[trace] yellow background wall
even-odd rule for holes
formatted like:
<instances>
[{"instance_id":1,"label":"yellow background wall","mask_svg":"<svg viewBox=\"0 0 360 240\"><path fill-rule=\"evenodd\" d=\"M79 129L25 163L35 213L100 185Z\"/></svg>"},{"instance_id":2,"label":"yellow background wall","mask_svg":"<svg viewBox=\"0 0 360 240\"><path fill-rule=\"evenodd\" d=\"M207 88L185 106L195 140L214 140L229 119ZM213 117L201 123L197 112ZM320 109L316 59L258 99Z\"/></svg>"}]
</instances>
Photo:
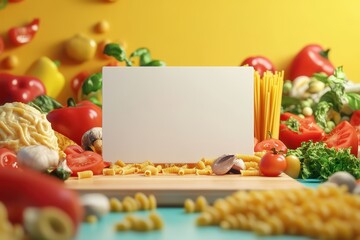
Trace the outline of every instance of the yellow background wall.
<instances>
[{"instance_id":1,"label":"yellow background wall","mask_svg":"<svg viewBox=\"0 0 360 240\"><path fill-rule=\"evenodd\" d=\"M47 56L54 60L61 60L60 70L68 80L81 70L99 71L108 61L98 57L82 64L71 61L65 56L63 49L64 42L77 33L84 33L99 42L105 39L125 42L128 53L139 47L149 47L154 58L163 60L170 66L237 66L247 57L253 55L263 55L271 59L279 70L286 69L294 55L306 44L317 43L327 48L331 48L330 57L335 66L343 65L348 77L354 81L360 82L360 71L358 58L360 54L360 1L356 0L337 1L333 0L305 0L297 1L275 0L256 0L250 1L232 0L119 0L112 2L101 0L24 0L18 3L9 3L5 9L0 10L0 33L4 38L9 27L23 25L38 16L41 20L39 32L31 43L17 48L11 48L7 42L6 51L0 55L0 61L12 53L19 57L20 63L15 69L7 70L2 67L0 71L8 71L15 74L23 74L33 61L42 56ZM110 31L103 34L94 33L93 26L102 19L107 20L110 24ZM72 94L68 85L60 97L61 102Z\"/></svg>"}]
</instances>

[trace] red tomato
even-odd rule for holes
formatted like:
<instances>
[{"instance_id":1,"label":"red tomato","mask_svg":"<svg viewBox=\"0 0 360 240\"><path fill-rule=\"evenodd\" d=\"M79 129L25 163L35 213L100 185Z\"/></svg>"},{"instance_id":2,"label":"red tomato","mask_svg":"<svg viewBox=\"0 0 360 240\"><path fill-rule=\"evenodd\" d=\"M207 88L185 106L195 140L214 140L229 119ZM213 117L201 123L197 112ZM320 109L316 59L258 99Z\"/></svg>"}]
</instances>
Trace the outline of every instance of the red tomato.
<instances>
[{"instance_id":1,"label":"red tomato","mask_svg":"<svg viewBox=\"0 0 360 240\"><path fill-rule=\"evenodd\" d=\"M37 18L30 23L24 26L10 28L8 32L9 39L12 44L16 46L20 46L27 43L31 42L35 35L39 29L39 24L40 20Z\"/></svg>"},{"instance_id":2,"label":"red tomato","mask_svg":"<svg viewBox=\"0 0 360 240\"><path fill-rule=\"evenodd\" d=\"M85 171L87 170L91 170L95 176L96 175L102 174L102 170L104 169L104 163L101 155L91 151L85 151L81 153L75 153L67 155L66 158L68 167L72 170L72 176L77 176L77 172Z\"/></svg>"},{"instance_id":3,"label":"red tomato","mask_svg":"<svg viewBox=\"0 0 360 240\"><path fill-rule=\"evenodd\" d=\"M287 152L287 148L285 144L281 141L277 139L271 138L272 139L267 139L260 142L256 144L254 148L254 152L269 151L271 151L275 148L276 151L284 154Z\"/></svg>"},{"instance_id":4,"label":"red tomato","mask_svg":"<svg viewBox=\"0 0 360 240\"><path fill-rule=\"evenodd\" d=\"M271 61L267 58L262 56L255 56L247 58L239 65L243 66L244 65L248 65L253 67L255 71L257 71L261 77L263 76L264 72L268 71L275 72L275 68Z\"/></svg>"},{"instance_id":5,"label":"red tomato","mask_svg":"<svg viewBox=\"0 0 360 240\"><path fill-rule=\"evenodd\" d=\"M357 135L356 130L348 121L341 121L328 135L327 134L323 140L326 144L329 147L333 147L337 149L342 148L347 148L351 147L351 153L356 156L357 156L358 152L358 139Z\"/></svg>"},{"instance_id":6,"label":"red tomato","mask_svg":"<svg viewBox=\"0 0 360 240\"><path fill-rule=\"evenodd\" d=\"M274 177L279 176L287 167L287 163L284 155L272 152L267 152L261 159L259 166L259 169L261 173L265 176Z\"/></svg>"},{"instance_id":7,"label":"red tomato","mask_svg":"<svg viewBox=\"0 0 360 240\"><path fill-rule=\"evenodd\" d=\"M350 119L350 123L356 130L358 138L358 145L360 145L360 110L355 110L357 111L354 111Z\"/></svg>"},{"instance_id":8,"label":"red tomato","mask_svg":"<svg viewBox=\"0 0 360 240\"><path fill-rule=\"evenodd\" d=\"M29 207L46 207L51 206L59 208L69 215L73 222L75 231L83 219L83 208L81 207L80 200L76 192L70 190L65 187L64 182L50 176L30 169L22 170L10 168L6 169L0 167L0 202L3 202L8 211L9 220L13 223L22 223L23 219L23 210Z\"/></svg>"},{"instance_id":9,"label":"red tomato","mask_svg":"<svg viewBox=\"0 0 360 240\"><path fill-rule=\"evenodd\" d=\"M321 128L310 118L301 118L294 114L289 113L285 113L280 116L282 122L280 125L279 138L288 148L293 149L300 147L302 142L305 142L311 140L314 142L318 142L322 140L325 134L322 128ZM286 121L291 118L297 121L299 125L298 131L295 131L288 126L284 121Z\"/></svg>"},{"instance_id":10,"label":"red tomato","mask_svg":"<svg viewBox=\"0 0 360 240\"><path fill-rule=\"evenodd\" d=\"M8 167L17 168L17 158L15 152L12 151L6 148L0 148L0 167Z\"/></svg>"},{"instance_id":11,"label":"red tomato","mask_svg":"<svg viewBox=\"0 0 360 240\"><path fill-rule=\"evenodd\" d=\"M69 147L68 145L64 151L65 154L68 155L72 154L76 154L84 152L84 149L78 145L69 145Z\"/></svg>"}]
</instances>

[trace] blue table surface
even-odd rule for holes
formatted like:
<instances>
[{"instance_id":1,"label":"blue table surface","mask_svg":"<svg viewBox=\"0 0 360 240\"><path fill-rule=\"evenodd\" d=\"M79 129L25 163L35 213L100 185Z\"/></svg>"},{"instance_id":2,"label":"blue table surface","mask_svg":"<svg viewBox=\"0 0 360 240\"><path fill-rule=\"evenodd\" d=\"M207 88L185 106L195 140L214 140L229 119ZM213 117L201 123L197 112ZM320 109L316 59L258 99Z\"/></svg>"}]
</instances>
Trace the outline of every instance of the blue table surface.
<instances>
[{"instance_id":1,"label":"blue table surface","mask_svg":"<svg viewBox=\"0 0 360 240\"><path fill-rule=\"evenodd\" d=\"M115 224L123 219L128 213L111 213L106 215L95 224L85 223L82 224L75 240L100 240L98 239L107 240L123 239L130 240L178 240L196 240L200 239L213 240L227 240L242 239L240 240L261 239L275 240L282 239L284 240L309 239L304 237L288 236L260 237L253 233L244 231L234 230L224 230L217 226L200 227L195 224L198 214L186 214L182 207L172 208L166 208L158 207L157 212L162 218L165 224L164 228L158 231L144 232L133 232L135 231L118 232L114 230ZM304 186L313 188L319 186L319 181L315 180L299 180ZM141 211L133 213L136 216L146 216L150 213L146 211Z\"/></svg>"}]
</instances>

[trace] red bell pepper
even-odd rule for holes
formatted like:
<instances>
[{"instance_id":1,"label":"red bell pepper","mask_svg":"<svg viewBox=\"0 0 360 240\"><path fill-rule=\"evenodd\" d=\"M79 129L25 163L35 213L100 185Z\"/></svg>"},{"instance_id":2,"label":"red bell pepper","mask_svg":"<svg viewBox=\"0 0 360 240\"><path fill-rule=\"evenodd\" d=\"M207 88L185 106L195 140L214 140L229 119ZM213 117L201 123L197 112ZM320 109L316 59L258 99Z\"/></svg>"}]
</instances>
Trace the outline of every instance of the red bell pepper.
<instances>
[{"instance_id":1,"label":"red bell pepper","mask_svg":"<svg viewBox=\"0 0 360 240\"><path fill-rule=\"evenodd\" d=\"M0 35L0 56L1 54L4 50L5 48L5 44L3 39Z\"/></svg>"},{"instance_id":2,"label":"red bell pepper","mask_svg":"<svg viewBox=\"0 0 360 240\"><path fill-rule=\"evenodd\" d=\"M275 72L275 68L273 64L272 64L270 60L262 56L257 56L253 57L250 57L244 60L241 64L241 66L246 65L252 66L256 72L257 71L260 75L262 77L264 73L264 72L268 71Z\"/></svg>"},{"instance_id":3,"label":"red bell pepper","mask_svg":"<svg viewBox=\"0 0 360 240\"><path fill-rule=\"evenodd\" d=\"M46 94L46 90L44 84L38 79L34 77L26 76L17 76L5 73L0 73L0 106L8 102L19 102L28 103L34 99L38 96Z\"/></svg>"},{"instance_id":4,"label":"red bell pepper","mask_svg":"<svg viewBox=\"0 0 360 240\"><path fill-rule=\"evenodd\" d=\"M312 44L304 47L294 58L289 70L289 76L290 80L294 80L297 76L311 76L315 73L323 72L329 76L333 74L335 69L333 65L328 58L329 49L325 50L319 45Z\"/></svg>"},{"instance_id":5,"label":"red bell pepper","mask_svg":"<svg viewBox=\"0 0 360 240\"><path fill-rule=\"evenodd\" d=\"M27 43L31 42L35 35L39 29L39 24L40 20L37 18L30 23L24 26L16 27L9 29L8 34L10 42L15 46L20 46Z\"/></svg>"},{"instance_id":6,"label":"red bell pepper","mask_svg":"<svg viewBox=\"0 0 360 240\"><path fill-rule=\"evenodd\" d=\"M7 208L9 220L13 223L23 223L23 213L26 208L31 207L41 208L50 206L58 208L64 211L72 219L75 231L79 226L83 217L83 209L81 205L79 196L73 191L66 188L63 182L51 176L29 169L22 170L11 168L0 168L0 200L5 206Z\"/></svg>"},{"instance_id":7,"label":"red bell pepper","mask_svg":"<svg viewBox=\"0 0 360 240\"><path fill-rule=\"evenodd\" d=\"M79 145L81 145L81 139L84 133L94 127L102 127L102 109L96 105L89 101L85 100L80 102L75 106L72 104L68 104L71 106L56 109L52 111L47 114L47 118L51 123L53 129L69 138L75 142Z\"/></svg>"}]
</instances>

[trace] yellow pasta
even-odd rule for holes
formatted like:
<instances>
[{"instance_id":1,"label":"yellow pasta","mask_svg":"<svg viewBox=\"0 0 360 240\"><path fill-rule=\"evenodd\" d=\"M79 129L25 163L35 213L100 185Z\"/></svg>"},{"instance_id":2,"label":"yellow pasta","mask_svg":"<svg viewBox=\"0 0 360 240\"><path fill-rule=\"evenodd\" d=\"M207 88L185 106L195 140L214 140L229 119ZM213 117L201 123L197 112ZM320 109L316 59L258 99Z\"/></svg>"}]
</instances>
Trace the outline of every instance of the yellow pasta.
<instances>
[{"instance_id":1,"label":"yellow pasta","mask_svg":"<svg viewBox=\"0 0 360 240\"><path fill-rule=\"evenodd\" d=\"M113 197L109 199L110 207L110 211L116 212L120 212L123 211L123 205L121 201L118 199Z\"/></svg>"},{"instance_id":2,"label":"yellow pasta","mask_svg":"<svg viewBox=\"0 0 360 240\"><path fill-rule=\"evenodd\" d=\"M125 167L121 169L119 173L119 174L123 175L127 175L137 173L138 171L138 169L134 167L126 168Z\"/></svg>"},{"instance_id":3,"label":"yellow pasta","mask_svg":"<svg viewBox=\"0 0 360 240\"><path fill-rule=\"evenodd\" d=\"M146 210L150 209L150 203L149 198L143 193L139 192L135 194L135 199L139 201L140 203L140 210Z\"/></svg>"},{"instance_id":4,"label":"yellow pasta","mask_svg":"<svg viewBox=\"0 0 360 240\"><path fill-rule=\"evenodd\" d=\"M254 155L238 154L236 154L236 158L238 159L242 159L245 162L257 162L259 163L261 159L262 158Z\"/></svg>"},{"instance_id":5,"label":"yellow pasta","mask_svg":"<svg viewBox=\"0 0 360 240\"><path fill-rule=\"evenodd\" d=\"M103 171L103 175L111 176L115 175L115 170L110 168L104 168Z\"/></svg>"},{"instance_id":6,"label":"yellow pasta","mask_svg":"<svg viewBox=\"0 0 360 240\"><path fill-rule=\"evenodd\" d=\"M194 168L180 168L178 172L179 175L191 174L195 174L196 173L196 169Z\"/></svg>"},{"instance_id":7,"label":"yellow pasta","mask_svg":"<svg viewBox=\"0 0 360 240\"><path fill-rule=\"evenodd\" d=\"M253 168L254 169L258 169L259 167L259 163L258 162L254 162L250 161L252 162L244 162L244 163L246 167L246 169Z\"/></svg>"},{"instance_id":8,"label":"yellow pasta","mask_svg":"<svg viewBox=\"0 0 360 240\"><path fill-rule=\"evenodd\" d=\"M164 227L164 223L162 219L159 214L158 214L155 212L151 212L149 215L149 219L151 219L151 221L152 221L154 225L154 229L157 230L162 229Z\"/></svg>"},{"instance_id":9,"label":"yellow pasta","mask_svg":"<svg viewBox=\"0 0 360 240\"><path fill-rule=\"evenodd\" d=\"M207 168L203 169L196 169L196 175L210 175L212 174L212 170Z\"/></svg>"},{"instance_id":10,"label":"yellow pasta","mask_svg":"<svg viewBox=\"0 0 360 240\"><path fill-rule=\"evenodd\" d=\"M162 172L166 174L171 173L178 173L178 172L180 168L181 167L176 166L172 166L170 167L162 168Z\"/></svg>"},{"instance_id":11,"label":"yellow pasta","mask_svg":"<svg viewBox=\"0 0 360 240\"><path fill-rule=\"evenodd\" d=\"M124 211L127 212L137 211L139 209L139 205L140 205L135 199L129 196L126 196L123 200L122 202Z\"/></svg>"},{"instance_id":12,"label":"yellow pasta","mask_svg":"<svg viewBox=\"0 0 360 240\"><path fill-rule=\"evenodd\" d=\"M205 163L202 161L198 161L196 167L199 169L205 169Z\"/></svg>"},{"instance_id":13,"label":"yellow pasta","mask_svg":"<svg viewBox=\"0 0 360 240\"><path fill-rule=\"evenodd\" d=\"M94 215L90 215L86 217L85 221L88 223L92 223L93 224L97 222L98 220L96 216Z\"/></svg>"},{"instance_id":14,"label":"yellow pasta","mask_svg":"<svg viewBox=\"0 0 360 240\"><path fill-rule=\"evenodd\" d=\"M207 199L203 196L198 196L195 203L195 210L201 212L205 210L208 205Z\"/></svg>"},{"instance_id":15,"label":"yellow pasta","mask_svg":"<svg viewBox=\"0 0 360 240\"><path fill-rule=\"evenodd\" d=\"M240 170L242 176L259 176L261 175L259 170L257 169L248 169L246 170Z\"/></svg>"},{"instance_id":16,"label":"yellow pasta","mask_svg":"<svg viewBox=\"0 0 360 240\"><path fill-rule=\"evenodd\" d=\"M91 178L93 177L93 172L91 170L87 170L85 171L77 172L78 179Z\"/></svg>"},{"instance_id":17,"label":"yellow pasta","mask_svg":"<svg viewBox=\"0 0 360 240\"><path fill-rule=\"evenodd\" d=\"M301 189L237 192L223 199L219 199L215 200L213 207L207 207L203 213L197 218L197 224L202 226L215 224L224 229L237 229L254 231L259 235L302 235L317 239L360 239L360 230L358 226L358 222L360 218L360 196L350 194L344 189L340 187L328 186L321 186L316 189ZM218 215L214 210L214 208L218 210Z\"/></svg>"},{"instance_id":18,"label":"yellow pasta","mask_svg":"<svg viewBox=\"0 0 360 240\"><path fill-rule=\"evenodd\" d=\"M186 213L191 213L195 212L196 206L195 208L195 203L192 199L188 198L189 199L185 199L184 204L184 209Z\"/></svg>"},{"instance_id":19,"label":"yellow pasta","mask_svg":"<svg viewBox=\"0 0 360 240\"><path fill-rule=\"evenodd\" d=\"M117 165L121 167L125 167L126 165L122 160L118 160L114 163Z\"/></svg>"},{"instance_id":20,"label":"yellow pasta","mask_svg":"<svg viewBox=\"0 0 360 240\"><path fill-rule=\"evenodd\" d=\"M269 137L268 133L271 132L273 138L278 138L279 130L279 125L281 102L283 84L284 72L277 72L274 74L270 72L265 72L261 80L259 73L255 71L254 78L254 133L256 138L260 141L267 139Z\"/></svg>"},{"instance_id":21,"label":"yellow pasta","mask_svg":"<svg viewBox=\"0 0 360 240\"><path fill-rule=\"evenodd\" d=\"M145 176L147 171L148 175L150 171L150 175L158 175L159 171L160 170L156 167L151 165L149 165L144 168L145 170Z\"/></svg>"},{"instance_id":22,"label":"yellow pasta","mask_svg":"<svg viewBox=\"0 0 360 240\"><path fill-rule=\"evenodd\" d=\"M151 193L148 197L149 201L149 209L152 210L157 208L157 201L154 195L152 194Z\"/></svg>"},{"instance_id":23,"label":"yellow pasta","mask_svg":"<svg viewBox=\"0 0 360 240\"><path fill-rule=\"evenodd\" d=\"M203 158L200 160L204 162L206 166L208 165L212 165L215 160L216 159L207 159Z\"/></svg>"}]
</instances>

